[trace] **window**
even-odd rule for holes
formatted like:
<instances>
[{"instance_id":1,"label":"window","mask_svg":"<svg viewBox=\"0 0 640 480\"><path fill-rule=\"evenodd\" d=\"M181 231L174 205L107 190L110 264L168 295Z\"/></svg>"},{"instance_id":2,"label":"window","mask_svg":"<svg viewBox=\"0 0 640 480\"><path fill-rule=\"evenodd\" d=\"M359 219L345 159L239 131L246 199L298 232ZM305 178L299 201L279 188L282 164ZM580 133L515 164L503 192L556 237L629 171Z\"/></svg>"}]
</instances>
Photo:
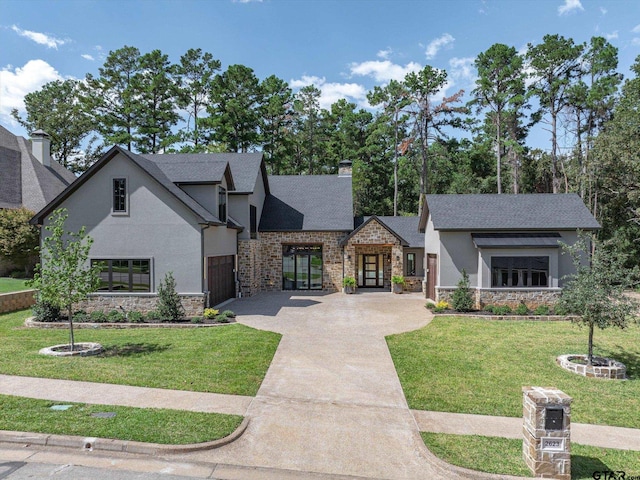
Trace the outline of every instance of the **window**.
<instances>
[{"instance_id":1,"label":"window","mask_svg":"<svg viewBox=\"0 0 640 480\"><path fill-rule=\"evenodd\" d=\"M511 287L548 287L549 265L549 257L545 256L537 256L535 257L491 257L492 287L502 288Z\"/></svg>"},{"instance_id":2,"label":"window","mask_svg":"<svg viewBox=\"0 0 640 480\"><path fill-rule=\"evenodd\" d=\"M114 213L127 213L127 205L126 178L114 178L113 181L113 205L112 205Z\"/></svg>"},{"instance_id":3,"label":"window","mask_svg":"<svg viewBox=\"0 0 640 480\"><path fill-rule=\"evenodd\" d=\"M256 239L257 237L257 210L256 206L250 205L250 238L252 239Z\"/></svg>"},{"instance_id":4,"label":"window","mask_svg":"<svg viewBox=\"0 0 640 480\"><path fill-rule=\"evenodd\" d=\"M227 222L227 212L226 207L227 201L226 190L223 186L219 186L218 201L218 208L219 212L218 213L219 219L223 222Z\"/></svg>"},{"instance_id":5,"label":"window","mask_svg":"<svg viewBox=\"0 0 640 480\"><path fill-rule=\"evenodd\" d=\"M136 292L150 292L150 260L146 259L101 259L91 261L92 265L100 265L101 269L99 276L101 281L97 291Z\"/></svg>"},{"instance_id":6,"label":"window","mask_svg":"<svg viewBox=\"0 0 640 480\"><path fill-rule=\"evenodd\" d=\"M405 268L405 276L416 276L416 254L414 253L407 253L406 255Z\"/></svg>"},{"instance_id":7,"label":"window","mask_svg":"<svg viewBox=\"0 0 640 480\"><path fill-rule=\"evenodd\" d=\"M322 263L322 245L283 245L283 290L317 290L322 289L322 278L323 274Z\"/></svg>"}]
</instances>

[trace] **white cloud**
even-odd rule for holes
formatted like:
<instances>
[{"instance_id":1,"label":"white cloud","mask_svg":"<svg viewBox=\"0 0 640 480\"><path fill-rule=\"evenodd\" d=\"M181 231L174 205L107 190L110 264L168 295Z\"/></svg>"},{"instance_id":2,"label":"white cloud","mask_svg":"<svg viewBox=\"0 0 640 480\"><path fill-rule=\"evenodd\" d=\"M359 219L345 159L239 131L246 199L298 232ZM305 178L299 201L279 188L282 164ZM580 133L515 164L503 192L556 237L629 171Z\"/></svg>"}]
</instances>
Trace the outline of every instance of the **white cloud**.
<instances>
[{"instance_id":1,"label":"white cloud","mask_svg":"<svg viewBox=\"0 0 640 480\"><path fill-rule=\"evenodd\" d=\"M420 70L422 66L416 62L411 62L404 66L398 65L393 63L388 60L381 61L375 60L358 63L351 63L350 70L352 75L367 76L372 77L376 82L383 83L387 83L391 80L403 80L407 73Z\"/></svg>"},{"instance_id":2,"label":"white cloud","mask_svg":"<svg viewBox=\"0 0 640 480\"><path fill-rule=\"evenodd\" d=\"M632 39L631 44L634 46L640 46L640 38L637 37Z\"/></svg>"},{"instance_id":3,"label":"white cloud","mask_svg":"<svg viewBox=\"0 0 640 480\"><path fill-rule=\"evenodd\" d=\"M308 76L304 75L299 79L292 79L289 83L292 88L298 89L306 86L313 85L321 91L321 95L319 100L320 108L329 109L332 104L343 98L355 103L361 107L366 105L366 90L363 86L356 83L344 83L326 82L326 77Z\"/></svg>"},{"instance_id":4,"label":"white cloud","mask_svg":"<svg viewBox=\"0 0 640 480\"><path fill-rule=\"evenodd\" d=\"M428 44L426 48L425 54L427 59L433 59L441 49L451 45L455 39L453 36L448 33L444 33L443 35L435 39Z\"/></svg>"},{"instance_id":5,"label":"white cloud","mask_svg":"<svg viewBox=\"0 0 640 480\"><path fill-rule=\"evenodd\" d=\"M46 62L37 58L36 60L29 60L22 68L9 65L0 70L0 119L4 122L11 124L15 124L10 114L11 110L15 108L23 115L25 110L23 97L27 94L40 89L43 85L49 82L62 79L61 75L50 65Z\"/></svg>"},{"instance_id":6,"label":"white cloud","mask_svg":"<svg viewBox=\"0 0 640 480\"><path fill-rule=\"evenodd\" d=\"M608 34L605 34L605 38L608 40L611 40L616 39L619 37L618 30Z\"/></svg>"},{"instance_id":7,"label":"white cloud","mask_svg":"<svg viewBox=\"0 0 640 480\"><path fill-rule=\"evenodd\" d=\"M90 61L94 61L95 59L92 55L88 54L82 54L81 57L85 59Z\"/></svg>"},{"instance_id":8,"label":"white cloud","mask_svg":"<svg viewBox=\"0 0 640 480\"><path fill-rule=\"evenodd\" d=\"M42 33L27 30L23 30L15 25L10 28L20 36L27 38L39 44L44 45L48 48L52 48L57 49L58 47L67 43L67 40L58 39L52 36Z\"/></svg>"},{"instance_id":9,"label":"white cloud","mask_svg":"<svg viewBox=\"0 0 640 480\"><path fill-rule=\"evenodd\" d=\"M640 33L640 24L636 25L631 31L631 32L636 33Z\"/></svg>"},{"instance_id":10,"label":"white cloud","mask_svg":"<svg viewBox=\"0 0 640 480\"><path fill-rule=\"evenodd\" d=\"M386 49L378 51L377 56L377 57L387 60L393 52L393 50L389 47Z\"/></svg>"},{"instance_id":11,"label":"white cloud","mask_svg":"<svg viewBox=\"0 0 640 480\"><path fill-rule=\"evenodd\" d=\"M564 4L558 7L558 13L560 16L576 12L577 11L584 11L583 7L580 0L564 0Z\"/></svg>"},{"instance_id":12,"label":"white cloud","mask_svg":"<svg viewBox=\"0 0 640 480\"><path fill-rule=\"evenodd\" d=\"M455 57L449 60L450 68L448 72L455 85L458 89L461 88L467 91L474 88L477 75L474 65L475 57L459 58Z\"/></svg>"}]
</instances>

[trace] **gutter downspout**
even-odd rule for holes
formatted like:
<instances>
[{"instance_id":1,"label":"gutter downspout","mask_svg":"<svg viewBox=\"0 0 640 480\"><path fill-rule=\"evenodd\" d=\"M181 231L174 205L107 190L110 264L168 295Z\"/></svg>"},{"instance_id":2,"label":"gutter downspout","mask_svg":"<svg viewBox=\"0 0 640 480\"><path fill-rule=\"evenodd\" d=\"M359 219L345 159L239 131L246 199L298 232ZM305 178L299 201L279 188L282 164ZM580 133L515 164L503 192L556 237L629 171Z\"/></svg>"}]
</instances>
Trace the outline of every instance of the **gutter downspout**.
<instances>
[{"instance_id":1,"label":"gutter downspout","mask_svg":"<svg viewBox=\"0 0 640 480\"><path fill-rule=\"evenodd\" d=\"M205 263L204 248L204 231L210 227L210 224L201 224L201 255L200 257L201 263L202 281L201 279L202 287L202 291L205 296L205 308L209 308L209 301L210 293L208 290L208 277L207 267Z\"/></svg>"}]
</instances>

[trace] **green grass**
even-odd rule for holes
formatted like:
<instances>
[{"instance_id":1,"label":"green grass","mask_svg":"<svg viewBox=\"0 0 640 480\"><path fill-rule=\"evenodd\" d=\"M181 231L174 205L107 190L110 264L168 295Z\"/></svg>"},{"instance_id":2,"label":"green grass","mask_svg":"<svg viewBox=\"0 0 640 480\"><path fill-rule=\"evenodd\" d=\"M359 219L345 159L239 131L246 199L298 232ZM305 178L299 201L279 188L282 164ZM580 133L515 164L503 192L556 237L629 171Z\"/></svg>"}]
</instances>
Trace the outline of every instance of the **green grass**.
<instances>
[{"instance_id":1,"label":"green grass","mask_svg":"<svg viewBox=\"0 0 640 480\"><path fill-rule=\"evenodd\" d=\"M518 417L522 415L522 386L554 386L573 397L572 422L640 428L640 327L636 325L625 330L613 329L595 331L595 354L612 357L626 364L631 380L620 381L586 378L561 369L555 362L556 355L570 353L585 353L587 346L587 330L567 322L498 321L445 317L437 317L423 329L386 338L409 406L414 409Z\"/></svg>"},{"instance_id":2,"label":"green grass","mask_svg":"<svg viewBox=\"0 0 640 480\"><path fill-rule=\"evenodd\" d=\"M107 352L97 357L69 358L49 357L38 354L40 348L68 342L68 329L44 329L24 328L23 323L30 312L26 310L0 315L0 373L14 375L87 381L183 390L255 396L273 357L281 336L275 333L257 330L238 324L206 328L179 328L99 329L75 329L75 342L100 342Z\"/></svg>"},{"instance_id":3,"label":"green grass","mask_svg":"<svg viewBox=\"0 0 640 480\"><path fill-rule=\"evenodd\" d=\"M429 433L421 432L422 437L430 451L442 459L451 464L475 470L492 473L531 477L532 475L522 458L522 440L488 437ZM593 472L612 471L625 471L627 477L640 475L640 453L636 451L609 449L571 443L572 479L581 480L593 479Z\"/></svg>"},{"instance_id":4,"label":"green grass","mask_svg":"<svg viewBox=\"0 0 640 480\"><path fill-rule=\"evenodd\" d=\"M242 422L242 416L180 411L167 409L148 409L99 405L76 404L63 402L55 402L12 396L0 395L0 430L20 431L105 438L166 444L180 444L199 443L223 438L232 433ZM98 412L113 412L117 415L112 418L97 418L90 415ZM51 405L73 405L70 409L63 411L50 410Z\"/></svg>"},{"instance_id":5,"label":"green grass","mask_svg":"<svg viewBox=\"0 0 640 480\"><path fill-rule=\"evenodd\" d=\"M21 279L17 279L6 277L0 277L0 294L21 291L30 289L31 287L26 286L25 284L28 280Z\"/></svg>"}]
</instances>

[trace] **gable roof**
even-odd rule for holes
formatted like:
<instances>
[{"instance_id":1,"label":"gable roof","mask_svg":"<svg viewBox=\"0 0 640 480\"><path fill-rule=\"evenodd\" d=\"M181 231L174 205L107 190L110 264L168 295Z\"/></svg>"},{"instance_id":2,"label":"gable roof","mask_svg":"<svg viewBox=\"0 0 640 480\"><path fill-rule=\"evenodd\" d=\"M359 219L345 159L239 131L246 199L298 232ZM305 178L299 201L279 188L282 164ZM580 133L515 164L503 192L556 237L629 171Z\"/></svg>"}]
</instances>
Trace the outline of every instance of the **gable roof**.
<instances>
[{"instance_id":1,"label":"gable roof","mask_svg":"<svg viewBox=\"0 0 640 480\"><path fill-rule=\"evenodd\" d=\"M425 204L420 221L420 230L424 232L430 214L435 230L568 230L582 229L587 230L599 229L600 225L588 210L579 196L575 194L447 194L426 195Z\"/></svg>"},{"instance_id":2,"label":"gable roof","mask_svg":"<svg viewBox=\"0 0 640 480\"><path fill-rule=\"evenodd\" d=\"M270 188L265 164L262 153L238 153L234 154L222 154L229 163L236 187L235 190L229 193L233 194L249 194L253 193L258 177L261 177L266 194L270 194Z\"/></svg>"},{"instance_id":3,"label":"gable roof","mask_svg":"<svg viewBox=\"0 0 640 480\"><path fill-rule=\"evenodd\" d=\"M101 169L107 163L118 154L121 154L127 158L144 171L165 189L194 213L199 223L203 223L217 225L225 225L218 218L206 209L171 181L156 163L140 155L128 151L118 146L114 146L107 152L102 157L74 182L55 198L52 202L47 205L31 219L31 224L43 224L44 218L54 210L67 198Z\"/></svg>"},{"instance_id":4,"label":"gable roof","mask_svg":"<svg viewBox=\"0 0 640 480\"><path fill-rule=\"evenodd\" d=\"M387 224L379 219L381 218L374 215L361 220L365 220L347 236L341 240L340 245L346 245L350 239L356 235L362 230L370 223L374 222L374 221L378 223L390 233L397 238L402 246L409 246L409 243L401 236L397 232L390 228L388 224Z\"/></svg>"},{"instance_id":5,"label":"gable roof","mask_svg":"<svg viewBox=\"0 0 640 480\"><path fill-rule=\"evenodd\" d=\"M74 174L51 158L51 167L46 167L32 155L30 142L24 138L13 134L5 128L0 125L0 185L0 208L18 208L22 206L34 211L40 210L76 179Z\"/></svg>"},{"instance_id":6,"label":"gable roof","mask_svg":"<svg viewBox=\"0 0 640 480\"><path fill-rule=\"evenodd\" d=\"M353 213L352 182L351 177L339 177L335 175L280 175L267 177L271 193L266 197L258 231L351 231L353 227Z\"/></svg>"},{"instance_id":7,"label":"gable roof","mask_svg":"<svg viewBox=\"0 0 640 480\"><path fill-rule=\"evenodd\" d=\"M234 181L227 161L221 157L225 154L137 154L138 156L151 161L156 164L163 173L171 182L179 184L217 184L222 182L222 179L226 177L228 189L234 189Z\"/></svg>"},{"instance_id":8,"label":"gable roof","mask_svg":"<svg viewBox=\"0 0 640 480\"><path fill-rule=\"evenodd\" d=\"M424 234L418 230L420 217L416 216L376 216L377 219L391 230L404 239L409 247L424 248ZM365 216L362 221L368 220L371 217ZM357 227L359 222L356 222Z\"/></svg>"}]
</instances>

